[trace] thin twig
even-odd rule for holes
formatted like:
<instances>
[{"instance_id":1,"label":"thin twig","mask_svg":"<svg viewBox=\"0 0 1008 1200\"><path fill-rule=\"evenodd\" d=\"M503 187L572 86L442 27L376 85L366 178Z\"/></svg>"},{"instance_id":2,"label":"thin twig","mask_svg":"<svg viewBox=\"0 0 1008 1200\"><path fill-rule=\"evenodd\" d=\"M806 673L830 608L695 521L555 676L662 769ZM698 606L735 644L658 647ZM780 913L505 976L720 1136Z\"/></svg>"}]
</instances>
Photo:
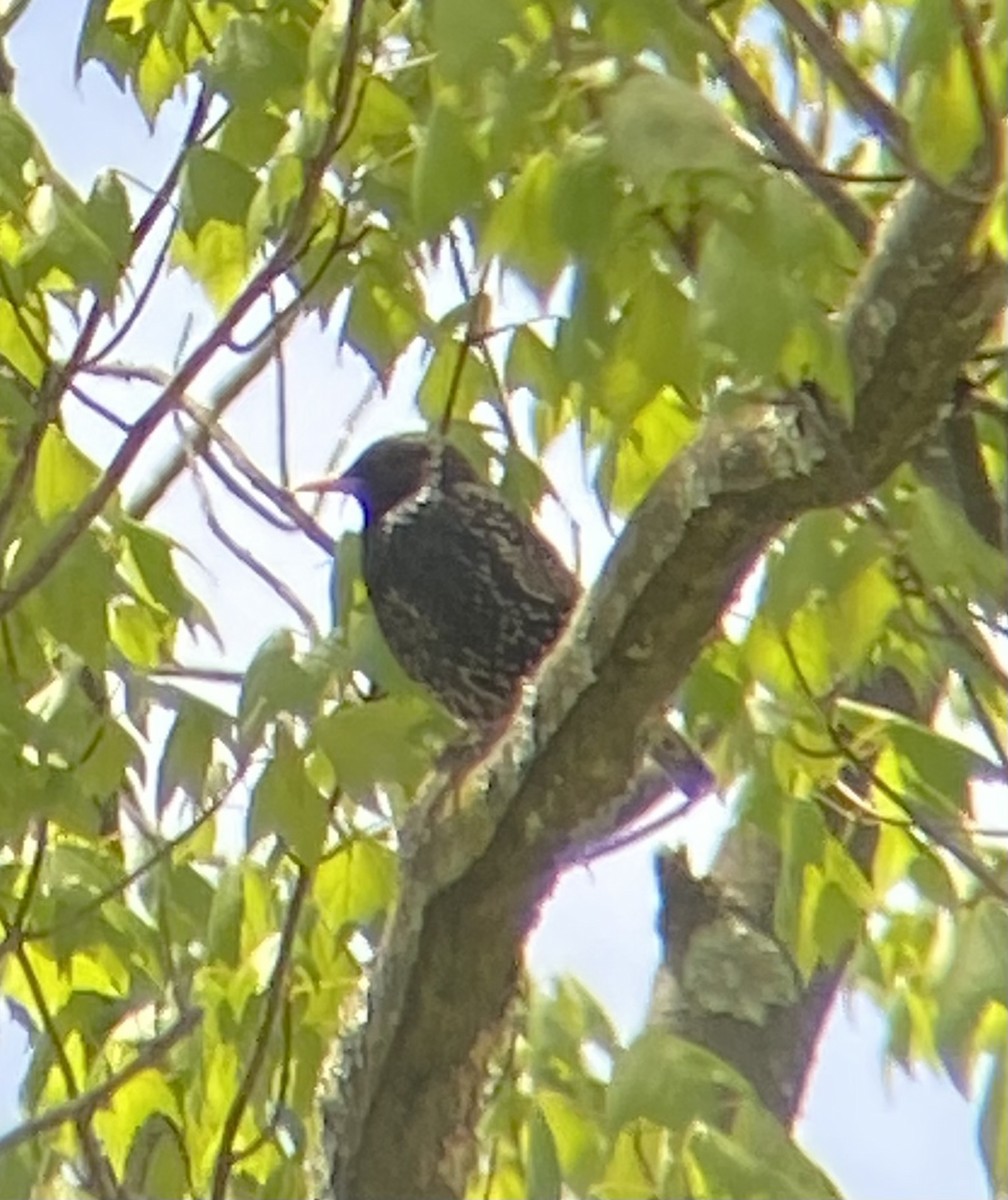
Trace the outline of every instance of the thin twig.
<instances>
[{"instance_id":1,"label":"thin twig","mask_svg":"<svg viewBox=\"0 0 1008 1200\"><path fill-rule=\"evenodd\" d=\"M228 1189L228 1182L235 1159L234 1142L247 1107L268 1055L277 1018L280 1012L302 910L309 893L314 873L303 865L299 870L282 930L276 959L267 989L265 1005L256 1040L245 1069L222 1125L219 1146L215 1159L210 1195L212 1200L224 1200Z\"/></svg>"},{"instance_id":2,"label":"thin twig","mask_svg":"<svg viewBox=\"0 0 1008 1200\"><path fill-rule=\"evenodd\" d=\"M144 675L154 678L174 678L189 679L200 682L222 683L237 686L243 684L246 678L246 672L219 668L206 668L174 663L149 668Z\"/></svg>"},{"instance_id":3,"label":"thin twig","mask_svg":"<svg viewBox=\"0 0 1008 1200\"><path fill-rule=\"evenodd\" d=\"M301 507L288 491L272 481L250 461L236 441L218 424L210 411L184 395L177 397L178 407L201 428L207 439L215 442L231 462L256 490L264 495L314 542L330 556L335 554L336 544ZM126 364L116 364L94 369L97 373L123 378L141 379L157 384L165 374L155 367ZM130 516L135 512L131 506Z\"/></svg>"},{"instance_id":4,"label":"thin twig","mask_svg":"<svg viewBox=\"0 0 1008 1200\"><path fill-rule=\"evenodd\" d=\"M106 343L98 350L80 363L80 370L92 364L101 362L120 346L136 323L152 294L156 283L161 276L161 272L168 253L175 227L174 220L170 227L149 274L134 302L133 307Z\"/></svg>"},{"instance_id":5,"label":"thin twig","mask_svg":"<svg viewBox=\"0 0 1008 1200\"><path fill-rule=\"evenodd\" d=\"M264 344L259 347L227 377L215 391L205 410L211 422L216 422L242 394L268 364L273 356L273 345ZM173 451L136 496L126 504L126 510L133 519L140 520L144 519L182 473L187 463L187 451L183 445ZM194 455L201 456L210 440L210 432L205 424L199 424L189 439L189 444ZM275 336L285 338L293 331L295 314L290 313L277 328Z\"/></svg>"},{"instance_id":6,"label":"thin twig","mask_svg":"<svg viewBox=\"0 0 1008 1200\"><path fill-rule=\"evenodd\" d=\"M38 821L35 836L35 849L25 886L10 924L6 928L4 937L0 944L0 964L8 953L20 947L24 940L24 927L38 887L48 841L48 823L43 819Z\"/></svg>"},{"instance_id":7,"label":"thin twig","mask_svg":"<svg viewBox=\"0 0 1008 1200\"><path fill-rule=\"evenodd\" d=\"M218 479L227 490L259 517L263 521L279 531L287 533L293 532L297 527L293 521L272 512L233 476L218 459L217 455L207 446L200 459L193 461L203 463Z\"/></svg>"},{"instance_id":8,"label":"thin twig","mask_svg":"<svg viewBox=\"0 0 1008 1200\"><path fill-rule=\"evenodd\" d=\"M196 834L225 804L236 786L240 783L251 762L250 758L242 766L230 782L205 808L200 811L191 824L174 837L166 840L154 851L133 868L107 887L101 890L71 913L62 915L58 926L48 926L25 930L21 939L26 943L51 938L57 933L61 934L94 912L98 911L106 902L123 894L157 865L171 856L173 852Z\"/></svg>"},{"instance_id":9,"label":"thin twig","mask_svg":"<svg viewBox=\"0 0 1008 1200\"><path fill-rule=\"evenodd\" d=\"M40 1021L52 1048L56 1063L72 1103L82 1096L74 1070L47 1002L44 991L24 946L20 945L15 950L15 956L26 983ZM72 1119L90 1176L88 1182L102 1200L119 1200L119 1186L95 1132L83 1111L78 1111ZM13 1138L20 1130L9 1133L7 1138ZM0 1138L1 1149L6 1138Z\"/></svg>"},{"instance_id":10,"label":"thin twig","mask_svg":"<svg viewBox=\"0 0 1008 1200\"><path fill-rule=\"evenodd\" d=\"M71 1099L34 1117L0 1137L0 1154L7 1153L21 1144L69 1122L78 1126L89 1121L97 1111L104 1107L129 1080L162 1060L175 1045L195 1030L202 1017L202 1011L190 1008L166 1031L144 1042L131 1062L92 1088L78 1093Z\"/></svg>"},{"instance_id":11,"label":"thin twig","mask_svg":"<svg viewBox=\"0 0 1008 1200\"><path fill-rule=\"evenodd\" d=\"M836 725L811 687L789 638L782 633L779 640L798 684L817 714L827 735L847 762L868 782L909 817L925 835L959 861L991 894L1008 904L1008 888L971 848L962 844L963 829L934 819L922 811L922 806L900 792L875 772L871 765L856 752L846 731Z\"/></svg>"},{"instance_id":12,"label":"thin twig","mask_svg":"<svg viewBox=\"0 0 1008 1200\"><path fill-rule=\"evenodd\" d=\"M190 466L190 477L196 490L204 518L210 531L233 556L270 588L276 596L289 606L315 642L322 636L311 613L289 586L280 579L226 531L217 518L199 468L199 464L194 460Z\"/></svg>"},{"instance_id":13,"label":"thin twig","mask_svg":"<svg viewBox=\"0 0 1008 1200\"><path fill-rule=\"evenodd\" d=\"M994 188L1004 171L1004 154L1003 133L995 100L992 93L980 46L980 35L975 14L972 8L962 0L949 0L959 27L965 56L982 122L986 154L986 188Z\"/></svg>"},{"instance_id":14,"label":"thin twig","mask_svg":"<svg viewBox=\"0 0 1008 1200\"><path fill-rule=\"evenodd\" d=\"M696 0L681 0L685 11L704 26L711 38L711 53L714 66L726 83L751 122L774 147L795 174L802 179L808 189L827 209L861 249L867 249L873 236L874 222L862 206L823 174L818 163L786 120L777 110L758 83L734 52L728 40Z\"/></svg>"},{"instance_id":15,"label":"thin twig","mask_svg":"<svg viewBox=\"0 0 1008 1200\"><path fill-rule=\"evenodd\" d=\"M289 426L287 396L287 381L286 368L283 352L283 340L273 337L272 356L274 363L278 471L281 486L290 489L289 448ZM275 326L278 315L275 292L271 291L269 299L271 308L271 323Z\"/></svg>"},{"instance_id":16,"label":"thin twig","mask_svg":"<svg viewBox=\"0 0 1008 1200\"><path fill-rule=\"evenodd\" d=\"M771 6L778 14L783 22L801 38L813 59L834 85L854 112L861 116L871 131L883 137L892 152L902 161L907 161L910 142L909 126L906 121L847 60L835 38L798 0L769 0Z\"/></svg>"},{"instance_id":17,"label":"thin twig","mask_svg":"<svg viewBox=\"0 0 1008 1200\"><path fill-rule=\"evenodd\" d=\"M77 383L71 381L67 388L70 394L86 408L124 433L128 433L131 427L130 423L92 397Z\"/></svg>"}]
</instances>

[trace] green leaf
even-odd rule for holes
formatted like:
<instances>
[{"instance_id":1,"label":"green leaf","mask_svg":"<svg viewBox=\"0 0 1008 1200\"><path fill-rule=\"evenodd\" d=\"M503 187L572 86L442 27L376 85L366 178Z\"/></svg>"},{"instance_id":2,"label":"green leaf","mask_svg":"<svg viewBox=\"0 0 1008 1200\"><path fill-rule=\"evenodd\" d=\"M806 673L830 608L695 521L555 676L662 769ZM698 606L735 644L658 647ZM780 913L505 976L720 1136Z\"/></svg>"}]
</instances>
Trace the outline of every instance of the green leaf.
<instances>
[{"instance_id":1,"label":"green leaf","mask_svg":"<svg viewBox=\"0 0 1008 1200\"><path fill-rule=\"evenodd\" d=\"M937 989L936 1039L941 1048L957 1055L965 1049L988 1003L1006 1004L1005 964L1008 960L1008 914L995 900L984 900L961 915L955 934L954 954L944 978Z\"/></svg>"},{"instance_id":2,"label":"green leaf","mask_svg":"<svg viewBox=\"0 0 1008 1200\"><path fill-rule=\"evenodd\" d=\"M412 343L423 323L421 296L414 277L404 264L400 247L391 236L380 231L368 236L366 258L355 277L341 338L361 354L380 378L385 379L399 357Z\"/></svg>"},{"instance_id":3,"label":"green leaf","mask_svg":"<svg viewBox=\"0 0 1008 1200\"><path fill-rule=\"evenodd\" d=\"M734 1138L709 1125L696 1125L690 1132L683 1147L684 1168L691 1196L699 1200L740 1200L744 1197L773 1197L777 1200L831 1200L840 1195L823 1175L818 1176L819 1186L808 1192L806 1176L794 1180L769 1164L760 1146L746 1147Z\"/></svg>"},{"instance_id":4,"label":"green leaf","mask_svg":"<svg viewBox=\"0 0 1008 1200\"><path fill-rule=\"evenodd\" d=\"M397 862L395 854L384 844L372 838L357 836L343 844L319 865L313 885L313 894L320 911L325 914L326 928L335 932L343 926L366 923L384 911L391 905L397 891Z\"/></svg>"},{"instance_id":5,"label":"green leaf","mask_svg":"<svg viewBox=\"0 0 1008 1200\"><path fill-rule=\"evenodd\" d=\"M119 175L111 170L102 173L96 180L86 204L86 216L88 225L106 249L116 269L116 275L113 283L117 282L130 258L132 238L132 222L128 198L125 187ZM109 300L113 297L111 292L104 299Z\"/></svg>"},{"instance_id":6,"label":"green leaf","mask_svg":"<svg viewBox=\"0 0 1008 1200\"><path fill-rule=\"evenodd\" d=\"M604 411L616 421L630 417L665 385L673 386L681 396L689 400L698 400L700 364L694 306L669 278L654 272L635 288L626 304L604 367L601 388L604 399Z\"/></svg>"},{"instance_id":7,"label":"green leaf","mask_svg":"<svg viewBox=\"0 0 1008 1200\"><path fill-rule=\"evenodd\" d=\"M989 775L993 765L976 751L953 738L889 710L851 700L840 699L837 706L863 738L876 731L887 738L896 752L895 767L910 803L920 801L945 816L958 815L967 807L969 783L974 777Z\"/></svg>"},{"instance_id":8,"label":"green leaf","mask_svg":"<svg viewBox=\"0 0 1008 1200\"><path fill-rule=\"evenodd\" d=\"M77 506L92 490L100 474L98 467L71 443L58 426L49 423L43 435L37 458L33 491L35 507L43 521L48 522Z\"/></svg>"},{"instance_id":9,"label":"green leaf","mask_svg":"<svg viewBox=\"0 0 1008 1200\"><path fill-rule=\"evenodd\" d=\"M732 1135L737 1142L759 1157L764 1164L781 1178L786 1180L787 1194L812 1200L839 1200L840 1193L833 1181L801 1151L787 1131L771 1113L756 1101L746 1100L739 1106L732 1124Z\"/></svg>"},{"instance_id":10,"label":"green leaf","mask_svg":"<svg viewBox=\"0 0 1008 1200\"><path fill-rule=\"evenodd\" d=\"M194 238L179 230L173 239L171 250L173 261L188 272L204 289L208 297L218 311L223 311L239 293L245 281L252 258L249 236L243 226L212 218L200 227Z\"/></svg>"},{"instance_id":11,"label":"green leaf","mask_svg":"<svg viewBox=\"0 0 1008 1200\"><path fill-rule=\"evenodd\" d=\"M184 619L191 613L192 599L182 584L174 565L173 554L175 543L163 533L140 522L124 519L122 525L124 547L119 567L141 600L151 605L159 606L174 616Z\"/></svg>"},{"instance_id":12,"label":"green leaf","mask_svg":"<svg viewBox=\"0 0 1008 1200\"><path fill-rule=\"evenodd\" d=\"M983 129L968 57L959 37L955 10L948 0L922 0L912 6L899 52L899 63L902 86L902 106L910 122L912 143L919 161L940 179L949 180L967 165L983 136Z\"/></svg>"},{"instance_id":13,"label":"green leaf","mask_svg":"<svg viewBox=\"0 0 1008 1200\"><path fill-rule=\"evenodd\" d=\"M910 861L908 876L922 897L934 904L953 910L958 902L957 891L948 868L941 859L930 854L919 854ZM906 845L912 845L910 839L906 838Z\"/></svg>"},{"instance_id":14,"label":"green leaf","mask_svg":"<svg viewBox=\"0 0 1008 1200\"><path fill-rule=\"evenodd\" d=\"M31 161L44 166L45 160L33 130L8 97L4 94L0 99L0 202L13 213L24 213L26 204L33 190L32 179L34 172L26 169Z\"/></svg>"},{"instance_id":15,"label":"green leaf","mask_svg":"<svg viewBox=\"0 0 1008 1200\"><path fill-rule=\"evenodd\" d=\"M250 239L255 244L283 229L305 186L304 164L300 156L289 154L276 155L266 169L266 178L258 190L250 206L247 221L247 228Z\"/></svg>"},{"instance_id":16,"label":"green leaf","mask_svg":"<svg viewBox=\"0 0 1008 1200\"><path fill-rule=\"evenodd\" d=\"M282 107L290 107L301 88L307 64L307 40L300 55L296 50L293 41L279 36L284 24L265 20L263 16L235 17L227 23L216 45L208 74L213 85L234 104L251 110L264 108L272 99Z\"/></svg>"},{"instance_id":17,"label":"green leaf","mask_svg":"<svg viewBox=\"0 0 1008 1200\"><path fill-rule=\"evenodd\" d=\"M424 418L435 428L444 418L447 404L451 402L452 421L469 419L476 404L493 394L493 379L483 359L474 355L459 342L452 339L443 339L431 357L417 393L417 405ZM459 367L460 355L464 358L460 372Z\"/></svg>"},{"instance_id":18,"label":"green leaf","mask_svg":"<svg viewBox=\"0 0 1008 1200\"><path fill-rule=\"evenodd\" d=\"M106 607L115 585L113 563L94 533L89 531L75 542L61 559L58 565L26 601L26 607L41 628L77 653L93 668L104 668L108 655L108 635Z\"/></svg>"},{"instance_id":19,"label":"green leaf","mask_svg":"<svg viewBox=\"0 0 1008 1200\"><path fill-rule=\"evenodd\" d=\"M504 372L505 383L509 392L526 387L537 403L553 407L560 402L562 389L553 349L530 326L521 326L515 333L509 344Z\"/></svg>"},{"instance_id":20,"label":"green leaf","mask_svg":"<svg viewBox=\"0 0 1008 1200\"><path fill-rule=\"evenodd\" d=\"M110 718L106 718L93 738L87 752L76 768L76 783L84 794L102 799L124 785L127 767L142 772L143 758L141 749L127 728Z\"/></svg>"},{"instance_id":21,"label":"green leaf","mask_svg":"<svg viewBox=\"0 0 1008 1200\"><path fill-rule=\"evenodd\" d=\"M132 1150L138 1132L151 1116L158 1114L177 1122L181 1120L180 1106L162 1070L149 1068L133 1076L113 1092L110 1101L95 1115L94 1124L97 1133L117 1175L121 1175Z\"/></svg>"},{"instance_id":22,"label":"green leaf","mask_svg":"<svg viewBox=\"0 0 1008 1200\"><path fill-rule=\"evenodd\" d=\"M37 189L30 206L30 217L35 233L26 245L22 261L25 281L32 286L41 282L54 289L90 287L106 307L112 303L129 254L129 214L124 191L106 175L97 185L86 206L64 185L45 185Z\"/></svg>"},{"instance_id":23,"label":"green leaf","mask_svg":"<svg viewBox=\"0 0 1008 1200\"><path fill-rule=\"evenodd\" d=\"M250 205L258 186L253 173L230 157L218 151L195 145L188 153L180 187L180 203L183 231L191 237L196 236L210 221L220 221L227 225L244 226Z\"/></svg>"},{"instance_id":24,"label":"green leaf","mask_svg":"<svg viewBox=\"0 0 1008 1200\"><path fill-rule=\"evenodd\" d=\"M556 1157L559 1163L563 1178L577 1194L586 1194L601 1173L606 1158L607 1144L599 1119L562 1092L536 1089L536 1110L546 1121L551 1132ZM535 1195L530 1186L529 1195Z\"/></svg>"},{"instance_id":25,"label":"green leaf","mask_svg":"<svg viewBox=\"0 0 1008 1200\"><path fill-rule=\"evenodd\" d=\"M857 674L881 636L892 614L899 608L901 601L900 593L883 563L875 561L840 591L831 595L825 607L824 616L834 667L838 674L852 676Z\"/></svg>"},{"instance_id":26,"label":"green leaf","mask_svg":"<svg viewBox=\"0 0 1008 1200\"><path fill-rule=\"evenodd\" d=\"M797 326L803 323L808 313L808 300L797 286L784 276L778 263L752 240L758 231L755 226L750 230L751 236L744 239L725 225L717 224L709 232L702 243L697 283L697 317L699 334L729 352L746 375L769 376L775 373L785 347Z\"/></svg>"},{"instance_id":27,"label":"green leaf","mask_svg":"<svg viewBox=\"0 0 1008 1200\"><path fill-rule=\"evenodd\" d=\"M36 1138L20 1144L11 1149L0 1150L0 1200L23 1200L35 1191L44 1163L51 1152L42 1138Z\"/></svg>"},{"instance_id":28,"label":"green leaf","mask_svg":"<svg viewBox=\"0 0 1008 1200\"><path fill-rule=\"evenodd\" d=\"M185 78L186 65L177 53L167 45L159 32L155 31L151 34L141 55L134 77L137 95L143 110L149 121L153 122L162 105L169 99Z\"/></svg>"},{"instance_id":29,"label":"green leaf","mask_svg":"<svg viewBox=\"0 0 1008 1200\"><path fill-rule=\"evenodd\" d=\"M621 516L629 514L645 496L661 472L678 453L691 441L696 429L696 421L678 397L663 389L651 402L644 405L635 415L632 421L605 450L599 466L599 484L610 510Z\"/></svg>"},{"instance_id":30,"label":"green leaf","mask_svg":"<svg viewBox=\"0 0 1008 1200\"><path fill-rule=\"evenodd\" d=\"M594 1186L591 1195L599 1200L654 1200L656 1193L655 1180L668 1162L668 1136L663 1130L645 1125L638 1124L620 1131L614 1140L613 1148L602 1179ZM660 1194L666 1196L683 1196L687 1194L684 1182L677 1188L675 1180L670 1180Z\"/></svg>"},{"instance_id":31,"label":"green leaf","mask_svg":"<svg viewBox=\"0 0 1008 1200\"><path fill-rule=\"evenodd\" d=\"M220 152L248 169L258 168L268 163L275 153L279 142L286 132L286 122L279 117L256 106L246 108L239 106L231 110L222 132L219 146Z\"/></svg>"},{"instance_id":32,"label":"green leaf","mask_svg":"<svg viewBox=\"0 0 1008 1200\"><path fill-rule=\"evenodd\" d=\"M429 13L431 43L437 56L437 69L447 78L465 83L473 80L491 67L506 72L510 65L510 56L505 46L506 38L521 35L520 21L512 0L496 0L493 5L475 6L466 0L426 0L424 7Z\"/></svg>"},{"instance_id":33,"label":"green leaf","mask_svg":"<svg viewBox=\"0 0 1008 1200\"><path fill-rule=\"evenodd\" d=\"M320 659L311 659L314 669L309 670L296 660L293 636L285 631L270 635L259 648L246 670L239 699L237 725L240 746L250 748L258 743L267 724L282 713L308 718L314 715L328 677L327 665Z\"/></svg>"},{"instance_id":34,"label":"green leaf","mask_svg":"<svg viewBox=\"0 0 1008 1200\"><path fill-rule=\"evenodd\" d=\"M40 387L48 364L44 355L49 339L48 324L44 317L40 318L35 311L23 306L17 307L4 297L0 297L0 360L5 360L34 388Z\"/></svg>"},{"instance_id":35,"label":"green leaf","mask_svg":"<svg viewBox=\"0 0 1008 1200\"><path fill-rule=\"evenodd\" d=\"M906 533L908 554L926 582L935 587L952 589L957 592L966 587L974 598L991 613L1000 611L1008 584L1008 560L979 536L958 505L951 503L933 488L921 487L908 494L896 510L900 524Z\"/></svg>"},{"instance_id":36,"label":"green leaf","mask_svg":"<svg viewBox=\"0 0 1008 1200\"><path fill-rule=\"evenodd\" d=\"M159 768L155 802L158 813L162 813L178 790L199 805L204 800L204 788L211 761L214 741L222 732L223 714L203 701L188 696L180 703L178 715L167 738Z\"/></svg>"},{"instance_id":37,"label":"green leaf","mask_svg":"<svg viewBox=\"0 0 1008 1200\"><path fill-rule=\"evenodd\" d=\"M412 690L359 704L345 704L315 723L314 737L331 764L342 787L354 796L366 793L379 781L397 782L409 793L416 788L430 768L433 750L454 727L424 695Z\"/></svg>"},{"instance_id":38,"label":"green leaf","mask_svg":"<svg viewBox=\"0 0 1008 1200\"><path fill-rule=\"evenodd\" d=\"M109 631L112 640L120 651L132 662L140 667L153 668L163 661L170 651L174 633L174 624L148 607L125 600L121 600L111 606L109 613Z\"/></svg>"},{"instance_id":39,"label":"green leaf","mask_svg":"<svg viewBox=\"0 0 1008 1200\"><path fill-rule=\"evenodd\" d=\"M254 790L248 813L248 842L250 846L267 836L277 836L302 865L310 867L316 864L324 850L329 819L329 801L310 781L306 775L303 754L286 731L278 727L274 752Z\"/></svg>"},{"instance_id":40,"label":"green leaf","mask_svg":"<svg viewBox=\"0 0 1008 1200\"><path fill-rule=\"evenodd\" d=\"M498 255L509 265L521 273L537 288L548 288L554 284L567 259L566 251L556 237L554 221L557 160L551 151L543 150L528 160L501 199L494 205L486 225L480 248L481 257L486 258Z\"/></svg>"},{"instance_id":41,"label":"green leaf","mask_svg":"<svg viewBox=\"0 0 1008 1200\"><path fill-rule=\"evenodd\" d=\"M526 1176L527 1194L537 1200L559 1200L563 1192L561 1171L556 1147L550 1125L538 1107L534 1107L529 1114L527 1129L527 1167Z\"/></svg>"},{"instance_id":42,"label":"green leaf","mask_svg":"<svg viewBox=\"0 0 1008 1200\"><path fill-rule=\"evenodd\" d=\"M674 1132L685 1131L691 1122L698 1120L717 1122L727 1103L752 1095L752 1087L738 1072L710 1051L657 1029L651 1029L639 1036L617 1060L607 1098L607 1116L610 1129L615 1131L641 1116Z\"/></svg>"},{"instance_id":43,"label":"green leaf","mask_svg":"<svg viewBox=\"0 0 1008 1200\"><path fill-rule=\"evenodd\" d=\"M241 945L241 935L245 903L243 865L237 864L225 867L218 880L211 905L206 933L207 952L210 961L223 963L236 967L242 962Z\"/></svg>"},{"instance_id":44,"label":"green leaf","mask_svg":"<svg viewBox=\"0 0 1008 1200\"><path fill-rule=\"evenodd\" d=\"M604 143L600 140L580 137L573 140L565 147L558 163L553 196L553 224L556 237L577 257L602 258L609 252L617 231L616 221L622 199L615 174Z\"/></svg>"},{"instance_id":45,"label":"green leaf","mask_svg":"<svg viewBox=\"0 0 1008 1200\"><path fill-rule=\"evenodd\" d=\"M155 1196L162 1200L185 1200L191 1193L189 1187L190 1171L180 1130L176 1124L161 1114L156 1114L147 1119L134 1138L125 1170L123 1181L128 1194Z\"/></svg>"},{"instance_id":46,"label":"green leaf","mask_svg":"<svg viewBox=\"0 0 1008 1200\"><path fill-rule=\"evenodd\" d=\"M838 962L841 956L855 941L862 927L862 913L838 884L828 880L823 885L816 900L813 927L814 937L819 956L826 965L831 966Z\"/></svg>"},{"instance_id":47,"label":"green leaf","mask_svg":"<svg viewBox=\"0 0 1008 1200\"><path fill-rule=\"evenodd\" d=\"M427 125L426 135L415 158L412 186L413 212L420 237L429 237L444 231L454 218L463 217L479 198L483 190L484 172L467 132L468 126L453 105L442 101L435 104Z\"/></svg>"},{"instance_id":48,"label":"green leaf","mask_svg":"<svg viewBox=\"0 0 1008 1200\"><path fill-rule=\"evenodd\" d=\"M752 188L757 178L758 160L754 152L735 136L721 111L691 86L672 76L641 71L623 82L606 101L603 116L610 152L614 163L642 188L649 203L660 203L665 196L668 183L675 176L696 177L703 174L726 175L737 188Z\"/></svg>"}]
</instances>

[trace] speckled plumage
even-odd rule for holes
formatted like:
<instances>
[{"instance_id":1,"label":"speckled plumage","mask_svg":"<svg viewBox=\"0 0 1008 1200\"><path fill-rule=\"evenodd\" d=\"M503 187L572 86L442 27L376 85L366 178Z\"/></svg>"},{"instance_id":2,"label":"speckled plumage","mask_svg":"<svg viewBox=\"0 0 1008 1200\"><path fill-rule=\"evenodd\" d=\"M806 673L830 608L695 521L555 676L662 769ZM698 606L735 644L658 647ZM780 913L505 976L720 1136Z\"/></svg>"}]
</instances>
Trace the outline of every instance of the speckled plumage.
<instances>
[{"instance_id":1,"label":"speckled plumage","mask_svg":"<svg viewBox=\"0 0 1008 1200\"><path fill-rule=\"evenodd\" d=\"M323 486L355 495L365 511L363 574L375 614L390 649L408 674L435 694L450 713L467 724L486 727L505 719L516 705L523 679L531 674L565 626L578 595L578 584L549 543L513 510L494 487L481 479L461 452L443 440L421 435L403 435L377 441L337 480Z\"/></svg>"}]
</instances>

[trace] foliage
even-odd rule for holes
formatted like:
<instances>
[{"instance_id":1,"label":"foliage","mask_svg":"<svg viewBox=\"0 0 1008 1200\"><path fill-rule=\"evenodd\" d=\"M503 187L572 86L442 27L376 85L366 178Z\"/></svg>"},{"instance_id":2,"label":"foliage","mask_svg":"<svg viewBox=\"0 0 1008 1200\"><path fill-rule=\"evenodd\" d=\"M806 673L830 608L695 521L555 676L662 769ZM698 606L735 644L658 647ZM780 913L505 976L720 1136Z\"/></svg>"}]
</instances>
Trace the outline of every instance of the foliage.
<instances>
[{"instance_id":1,"label":"foliage","mask_svg":"<svg viewBox=\"0 0 1008 1200\"><path fill-rule=\"evenodd\" d=\"M953 0L834 5L817 16L799 4L530 1L88 0L77 68L108 71L151 121L181 97L189 119L173 168L151 196L110 168L81 195L59 174L14 98L0 94L0 897L2 997L31 1037L22 1126L0 1136L0 1195L304 1196L321 1135L316 1093L331 1046L361 1015L360 987L397 888L397 824L452 726L402 675L379 638L344 538L337 625L326 639L290 584L217 521L203 479L209 467L225 475L256 521L282 519L325 548L332 544L285 487L256 467L217 421L239 387L200 388L240 349L248 381L274 361L298 321L314 316L384 385L418 361L417 409L431 427L446 423L489 470L486 423L497 432L502 488L528 512L548 494L540 458L566 436L610 521L624 520L708 419L745 419L767 384L814 383L839 422L849 417L857 388L841 314L887 210L910 177L960 193L1005 110L1007 6ZM969 479L916 453L856 506L809 512L767 544L751 615L711 630L675 700L682 725L745 820L773 836L781 852L774 921L801 977L849 959L848 984L868 991L887 1015L892 1059L943 1066L966 1094L986 1078L980 1134L993 1190L1008 1190L1008 867L1003 826L985 835L978 798L1008 784L1004 524L1006 405L1003 350L995 334L962 369L950 430L973 447ZM833 1196L837 1192L735 1070L709 1052L655 1029L625 1048L585 989L567 980L550 996L527 992L492 1070L473 1195ZM184 665L186 635L210 636L228 614L207 612L184 579L182 552L147 515L179 471L191 479L212 529L291 609L301 628L273 636L242 671L234 705L207 691ZM174 266L216 314L207 332L169 365L132 360L131 330ZM186 448L147 496L125 501L119 486L145 446L173 422ZM1006 256L1004 187L999 181L975 230L973 255ZM95 463L66 431L81 404L108 419L108 460ZM904 712L864 688L889 670L905 678L915 702ZM832 817L878 830L866 864ZM115 410L122 380L148 395L142 414ZM528 317L497 320L511 288ZM0 23L5 35L33 6L14 3ZM224 817L237 802L248 816L238 837Z\"/></svg>"}]
</instances>

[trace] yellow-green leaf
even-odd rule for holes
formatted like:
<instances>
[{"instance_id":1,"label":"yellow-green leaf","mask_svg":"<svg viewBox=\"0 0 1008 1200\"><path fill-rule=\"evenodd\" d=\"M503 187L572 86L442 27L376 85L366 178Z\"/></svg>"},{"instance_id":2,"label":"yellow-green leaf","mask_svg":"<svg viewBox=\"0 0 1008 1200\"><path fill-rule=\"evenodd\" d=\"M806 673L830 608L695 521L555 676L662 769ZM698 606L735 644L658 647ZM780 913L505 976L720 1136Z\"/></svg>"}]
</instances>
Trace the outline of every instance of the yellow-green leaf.
<instances>
[{"instance_id":1,"label":"yellow-green leaf","mask_svg":"<svg viewBox=\"0 0 1008 1200\"><path fill-rule=\"evenodd\" d=\"M92 489L99 475L98 467L71 443L57 426L50 424L43 435L38 455L34 481L34 502L40 517L47 522L67 511L74 509Z\"/></svg>"}]
</instances>

